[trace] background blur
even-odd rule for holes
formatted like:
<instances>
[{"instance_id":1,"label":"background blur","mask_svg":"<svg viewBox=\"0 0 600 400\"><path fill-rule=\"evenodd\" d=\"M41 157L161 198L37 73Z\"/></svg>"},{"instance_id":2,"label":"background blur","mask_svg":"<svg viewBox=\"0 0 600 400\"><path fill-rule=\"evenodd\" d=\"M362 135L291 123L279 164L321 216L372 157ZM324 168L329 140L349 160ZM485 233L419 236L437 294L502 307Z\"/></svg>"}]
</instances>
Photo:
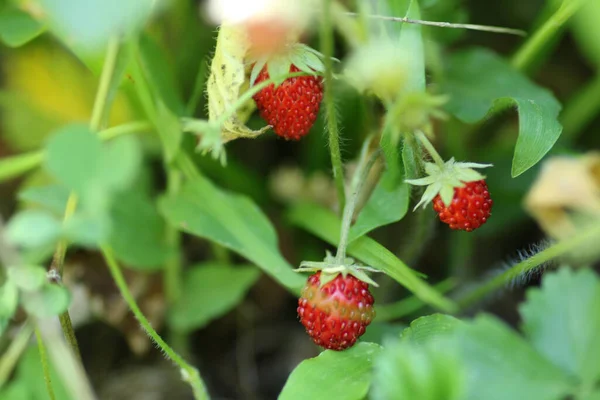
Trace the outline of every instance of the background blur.
<instances>
[{"instance_id":1,"label":"background blur","mask_svg":"<svg viewBox=\"0 0 600 400\"><path fill-rule=\"evenodd\" d=\"M476 127L478 134L470 136L466 149L460 138L448 138L440 128L437 145L443 156L493 163L496 167L486 172L496 208L488 224L472 233L450 231L436 221L430 208L426 213L430 221L425 249L415 249L404 244L415 214L410 214L399 223L377 230L372 236L414 268L429 275L433 283L453 274L466 282L482 280L533 249L543 238L541 231L522 209L523 198L538 170L537 166L515 179L510 179L510 161L516 135L517 113L508 112ZM176 346L198 366L211 392L218 399L274 399L292 370L301 360L319 354L296 319L296 299L267 276L262 275L235 309L190 334L189 345L172 337ZM73 317L86 369L100 396L106 399L176 399L188 397L187 387L143 334L124 306L99 254L73 249L68 254L65 279L73 286L76 306ZM286 142L269 133L256 140L238 140L228 145L228 165L225 169L208 157L196 157L203 171L220 186L249 196L268 214L278 231L281 250L290 263L321 259L329 246L308 234L290 226L283 217L286 204L303 196L327 205L333 204L329 157L321 116L310 135L300 142ZM0 158L42 147L49 132L69 121L89 121L98 74L86 66L47 33L19 49L0 48ZM600 74L600 62L588 44L599 37L590 33L590 16L579 12L531 77L542 86L550 89L563 105L574 101L581 90L588 90L598 103L565 121L565 133L551 153L556 154L600 149ZM184 99L190 96L201 64L208 62L214 49L215 26L206 21L202 2L175 0L146 29L157 50L166 54L165 79L171 79ZM551 2L540 0L471 1L449 0L422 0L423 18L440 21L463 22L519 28L531 32L548 14ZM373 120L364 115L357 92L341 83L335 88L344 138L343 154L346 160L353 159ZM428 40L443 45L439 62L444 66L444 55L456 49L475 45L487 47L501 54L512 55L522 38L481 32L430 28ZM131 269L127 277L144 310L157 328L169 338L163 323L165 314L162 275ZM15 193L26 186L43 184L48 178L39 172L0 185L0 216L5 219L20 206ZM151 139L144 139L145 155L143 183L153 194L164 190L165 178L162 174L159 145ZM522 299L523 286L502 292L479 306L514 324L518 323L516 304ZM141 118L141 111L125 82L110 116L113 124ZM185 236L184 243L186 265L205 261L215 255L243 263L231 254L220 254L205 241ZM26 355L19 367L44 398L44 386L35 352ZM375 290L376 302L392 302L408 295L399 285L379 275L380 288ZM398 331L416 315L410 315L400 322L371 324L363 340L379 342L384 334ZM193 116L204 117L204 96L193 110ZM341 59L348 48L338 39L336 53ZM255 115L249 125L256 128L264 124ZM194 140L186 136L186 146L193 148ZM526 285L537 284L535 275ZM315 36L307 39L318 47Z\"/></svg>"}]
</instances>

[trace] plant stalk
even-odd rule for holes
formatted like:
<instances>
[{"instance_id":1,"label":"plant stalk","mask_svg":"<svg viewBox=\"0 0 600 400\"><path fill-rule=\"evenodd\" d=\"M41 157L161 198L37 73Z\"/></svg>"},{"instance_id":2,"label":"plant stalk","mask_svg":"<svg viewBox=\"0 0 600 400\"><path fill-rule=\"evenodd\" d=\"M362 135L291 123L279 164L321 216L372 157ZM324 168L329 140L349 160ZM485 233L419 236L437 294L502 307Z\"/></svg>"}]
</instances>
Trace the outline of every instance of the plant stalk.
<instances>
[{"instance_id":1,"label":"plant stalk","mask_svg":"<svg viewBox=\"0 0 600 400\"><path fill-rule=\"evenodd\" d=\"M192 388L196 400L203 400L209 398L204 384L197 369L193 367L189 364L166 343L151 325L140 309L130 291L120 268L113 254L112 248L107 245L101 247L103 256L107 264L111 274L122 296L132 312L142 327L164 354L180 368L183 378Z\"/></svg>"},{"instance_id":2,"label":"plant stalk","mask_svg":"<svg viewBox=\"0 0 600 400\"><path fill-rule=\"evenodd\" d=\"M44 378L45 383L48 394L50 400L54 400L56 399L52 385L49 363L48 362L48 358L45 346L43 342L41 334L38 329L35 329L35 333L41 362Z\"/></svg>"},{"instance_id":3,"label":"plant stalk","mask_svg":"<svg viewBox=\"0 0 600 400\"><path fill-rule=\"evenodd\" d=\"M434 161L438 166L443 167L444 165L444 161L435 148L423 132L419 131L415 132L415 136L432 157Z\"/></svg>"},{"instance_id":4,"label":"plant stalk","mask_svg":"<svg viewBox=\"0 0 600 400\"><path fill-rule=\"evenodd\" d=\"M321 51L324 56L324 64L325 68L324 79L324 99L327 124L327 128L329 136L329 145L333 174L338 197L339 209L341 213L345 208L345 197L344 174L339 139L339 133L333 88L333 63L332 59L334 50L334 41L332 21L332 0L322 0L322 10L320 31Z\"/></svg>"}]
</instances>

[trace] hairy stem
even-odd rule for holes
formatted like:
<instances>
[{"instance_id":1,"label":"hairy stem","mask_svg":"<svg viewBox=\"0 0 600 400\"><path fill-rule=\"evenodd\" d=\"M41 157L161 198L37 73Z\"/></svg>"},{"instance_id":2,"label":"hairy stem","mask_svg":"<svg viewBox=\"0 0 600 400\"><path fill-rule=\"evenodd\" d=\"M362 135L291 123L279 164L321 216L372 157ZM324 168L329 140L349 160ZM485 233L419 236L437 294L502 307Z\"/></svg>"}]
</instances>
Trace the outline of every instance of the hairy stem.
<instances>
[{"instance_id":1,"label":"hairy stem","mask_svg":"<svg viewBox=\"0 0 600 400\"><path fill-rule=\"evenodd\" d=\"M583 2L579 0L563 0L562 4L554 14L526 41L513 57L511 62L514 67L523 71L527 71L536 59L543 51L545 47L551 40L553 36L557 34L566 22L579 8Z\"/></svg>"},{"instance_id":2,"label":"hairy stem","mask_svg":"<svg viewBox=\"0 0 600 400\"><path fill-rule=\"evenodd\" d=\"M55 400L56 399L52 385L52 379L51 381L50 371L46 349L44 344L42 338L41 334L38 329L35 329L35 333L37 341L38 348L46 387L48 395L51 400Z\"/></svg>"},{"instance_id":3,"label":"hairy stem","mask_svg":"<svg viewBox=\"0 0 600 400\"><path fill-rule=\"evenodd\" d=\"M381 151L377 150L369 156L368 155L371 139L370 137L364 144L358 167L355 172L351 185L351 194L349 200L344 207L340 235L340 239L336 255L336 263L342 265L346 256L346 252L350 230L357 202L361 191L372 167L381 155Z\"/></svg>"},{"instance_id":4,"label":"hairy stem","mask_svg":"<svg viewBox=\"0 0 600 400\"><path fill-rule=\"evenodd\" d=\"M191 385L195 399L207 399L209 398L204 384L197 369L189 364L167 344L155 330L140 309L130 291L120 268L115 258L111 247L104 245L102 248L102 253L115 283L128 306L142 327L148 335L168 358L176 364L180 368L184 380Z\"/></svg>"},{"instance_id":5,"label":"hairy stem","mask_svg":"<svg viewBox=\"0 0 600 400\"><path fill-rule=\"evenodd\" d=\"M111 86L113 82L119 51L119 39L116 37L109 42L106 56L98 88L95 99L90 122L90 128L92 132L96 132L100 130L109 105L109 94ZM81 359L76 337L73 329L68 311L66 311L59 318L64 335L71 347L74 353ZM67 241L63 239L58 243L50 269L57 271L60 277L62 276L65 257L68 245ZM77 206L77 195L72 191L68 199L64 215L63 221L66 222L71 218L75 211Z\"/></svg>"},{"instance_id":6,"label":"hairy stem","mask_svg":"<svg viewBox=\"0 0 600 400\"><path fill-rule=\"evenodd\" d=\"M331 11L332 0L324 0L321 18L320 36L321 46L321 51L324 56L324 64L325 68L324 79L324 99L327 124L327 128L329 136L329 145L333 174L338 197L339 209L341 213L345 208L345 196L344 175L339 140L339 134L333 89L333 63L332 59L334 50L334 41Z\"/></svg>"},{"instance_id":7,"label":"hairy stem","mask_svg":"<svg viewBox=\"0 0 600 400\"><path fill-rule=\"evenodd\" d=\"M581 232L571 238L557 242L551 246L527 259L518 263L506 271L473 290L460 297L457 301L462 310L476 303L489 294L503 287L513 280L537 267L554 259L565 255L575 250L586 243L592 243L592 239L596 242L600 241L600 226L596 225Z\"/></svg>"},{"instance_id":8,"label":"hairy stem","mask_svg":"<svg viewBox=\"0 0 600 400\"><path fill-rule=\"evenodd\" d=\"M434 161L438 166L443 167L444 165L444 161L435 148L423 132L417 131L415 134L415 136L432 157Z\"/></svg>"}]
</instances>

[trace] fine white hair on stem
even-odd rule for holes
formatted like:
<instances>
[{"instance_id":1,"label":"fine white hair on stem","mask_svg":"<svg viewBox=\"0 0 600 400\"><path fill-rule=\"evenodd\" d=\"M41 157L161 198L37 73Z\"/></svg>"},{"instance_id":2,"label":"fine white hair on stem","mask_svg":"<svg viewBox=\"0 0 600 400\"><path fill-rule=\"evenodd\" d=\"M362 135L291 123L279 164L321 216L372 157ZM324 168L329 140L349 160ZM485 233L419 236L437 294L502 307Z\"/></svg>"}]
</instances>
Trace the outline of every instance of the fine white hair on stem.
<instances>
[{"instance_id":1,"label":"fine white hair on stem","mask_svg":"<svg viewBox=\"0 0 600 400\"><path fill-rule=\"evenodd\" d=\"M517 29L494 26L481 25L475 24L465 24L435 21L431 21L412 19L404 17L399 17L380 15L368 14L367 18L378 19L388 21L423 25L443 28L460 29L474 30L488 32L521 36L526 36L527 34L525 31ZM353 12L346 12L346 15L353 16L358 16L358 14Z\"/></svg>"}]
</instances>

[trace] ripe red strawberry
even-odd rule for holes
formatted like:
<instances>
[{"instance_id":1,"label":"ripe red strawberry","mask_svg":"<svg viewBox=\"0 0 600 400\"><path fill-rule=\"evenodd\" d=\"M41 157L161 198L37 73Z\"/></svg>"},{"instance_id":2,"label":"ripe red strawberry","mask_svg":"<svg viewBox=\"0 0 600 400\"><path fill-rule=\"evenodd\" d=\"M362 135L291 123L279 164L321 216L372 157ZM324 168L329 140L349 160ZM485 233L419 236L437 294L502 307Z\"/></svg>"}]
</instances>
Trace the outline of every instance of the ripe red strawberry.
<instances>
[{"instance_id":1,"label":"ripe red strawberry","mask_svg":"<svg viewBox=\"0 0 600 400\"><path fill-rule=\"evenodd\" d=\"M322 78L315 76L303 76L286 79L283 83L276 87L272 84L268 86L253 96L260 114L274 130L277 135L289 140L298 140L308 134L317 117L323 94ZM269 79L269 73L265 65L256 78L256 84ZM289 71L294 72L301 71L295 65L291 63Z\"/></svg>"},{"instance_id":2,"label":"ripe red strawberry","mask_svg":"<svg viewBox=\"0 0 600 400\"><path fill-rule=\"evenodd\" d=\"M451 229L460 230L464 230L468 232L478 228L487 221L491 214L491 210L493 202L490 196L487 185L484 180L466 182L464 187L458 187L454 188L454 196L449 206L446 206L438 194L433 200L433 208L438 214L441 221L449 225Z\"/></svg>"},{"instance_id":3,"label":"ripe red strawberry","mask_svg":"<svg viewBox=\"0 0 600 400\"><path fill-rule=\"evenodd\" d=\"M321 272L319 271L310 276L298 302L298 315L307 332L316 344L327 349L338 350L343 350L354 345L357 339L365 333L366 328L371 322L375 315L373 307L374 299L369 290L368 284L349 274L344 277L340 274L320 288L320 280Z\"/></svg>"}]
</instances>

